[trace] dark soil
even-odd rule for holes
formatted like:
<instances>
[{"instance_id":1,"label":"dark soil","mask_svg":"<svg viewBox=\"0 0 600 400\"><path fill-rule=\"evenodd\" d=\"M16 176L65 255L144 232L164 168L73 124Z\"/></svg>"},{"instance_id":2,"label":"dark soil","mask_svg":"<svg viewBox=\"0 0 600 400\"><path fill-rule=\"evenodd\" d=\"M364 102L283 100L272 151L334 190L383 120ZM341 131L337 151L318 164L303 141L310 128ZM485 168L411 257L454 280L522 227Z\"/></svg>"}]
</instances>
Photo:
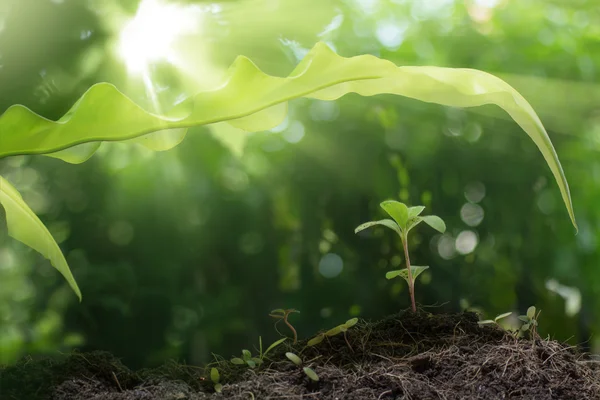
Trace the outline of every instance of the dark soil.
<instances>
[{"instance_id":1,"label":"dark soil","mask_svg":"<svg viewBox=\"0 0 600 400\"><path fill-rule=\"evenodd\" d=\"M574 348L549 340L518 338L496 327L480 327L476 314L436 315L421 312L393 316L375 323L360 322L347 332L348 344L342 335L334 336L313 347L306 347L306 342L293 346L284 343L269 354L269 359L259 368L236 366L227 361L215 366L221 371L222 394L215 394L207 369L170 363L158 369L133 372L108 353L72 354L60 360L26 360L0 370L0 399L5 400L131 400L268 399L449 399L579 399L600 399L600 364L576 352ZM305 366L312 368L320 378L318 382L311 381L299 366L294 365L283 355L288 350L301 356Z\"/></svg>"}]
</instances>

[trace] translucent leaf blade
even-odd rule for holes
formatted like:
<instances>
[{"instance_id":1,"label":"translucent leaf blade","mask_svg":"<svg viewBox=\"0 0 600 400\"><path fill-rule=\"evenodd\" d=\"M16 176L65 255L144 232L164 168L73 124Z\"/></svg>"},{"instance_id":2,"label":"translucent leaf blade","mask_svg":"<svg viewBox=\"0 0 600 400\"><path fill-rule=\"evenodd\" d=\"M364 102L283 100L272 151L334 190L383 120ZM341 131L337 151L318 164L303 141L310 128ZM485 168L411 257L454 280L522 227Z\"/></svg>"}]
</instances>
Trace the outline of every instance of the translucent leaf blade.
<instances>
[{"instance_id":1,"label":"translucent leaf blade","mask_svg":"<svg viewBox=\"0 0 600 400\"><path fill-rule=\"evenodd\" d=\"M409 220L414 218L420 215L425 208L424 206L415 206L413 207L409 207L408 210L408 218Z\"/></svg>"},{"instance_id":2,"label":"translucent leaf blade","mask_svg":"<svg viewBox=\"0 0 600 400\"><path fill-rule=\"evenodd\" d=\"M7 180L0 176L0 203L5 210L9 235L15 239L27 245L48 259L55 268L61 273L81 302L82 297L80 290L58 245L46 227L26 204L18 192Z\"/></svg>"},{"instance_id":3,"label":"translucent leaf blade","mask_svg":"<svg viewBox=\"0 0 600 400\"><path fill-rule=\"evenodd\" d=\"M318 43L286 78L270 76L262 72L247 58L239 57L229 70L226 83L215 90L199 93L179 103L163 115L157 115L144 110L108 83L100 83L91 87L59 121L50 121L19 105L11 107L0 117L0 156L50 153L88 142L127 140L161 130L211 124L224 121L239 120L296 98L305 97L327 100L334 100L349 93L371 96L379 94L394 94L422 101L455 107L474 107L493 103L505 110L536 144L551 170L558 184L572 223L576 226L568 184L556 152L544 127L530 104L513 88L503 80L485 72L471 69L418 66L397 66L390 62L370 55L345 58L339 56L323 43Z\"/></svg>"},{"instance_id":4,"label":"translucent leaf blade","mask_svg":"<svg viewBox=\"0 0 600 400\"><path fill-rule=\"evenodd\" d=\"M446 230L446 226L443 220L440 218L436 216L423 216L425 217L421 217L423 221L436 230L441 233L444 233Z\"/></svg>"},{"instance_id":5,"label":"translucent leaf blade","mask_svg":"<svg viewBox=\"0 0 600 400\"><path fill-rule=\"evenodd\" d=\"M388 219L383 219L385 220L373 221L367 222L360 225L356 228L355 229L355 233L358 233L373 226L379 225L384 226L388 228L393 230L400 235L401 231L397 223L392 220Z\"/></svg>"},{"instance_id":6,"label":"translucent leaf blade","mask_svg":"<svg viewBox=\"0 0 600 400\"><path fill-rule=\"evenodd\" d=\"M381 203L380 206L394 219L401 229L405 229L408 221L408 209L406 205L400 202L392 200L388 200Z\"/></svg>"}]
</instances>

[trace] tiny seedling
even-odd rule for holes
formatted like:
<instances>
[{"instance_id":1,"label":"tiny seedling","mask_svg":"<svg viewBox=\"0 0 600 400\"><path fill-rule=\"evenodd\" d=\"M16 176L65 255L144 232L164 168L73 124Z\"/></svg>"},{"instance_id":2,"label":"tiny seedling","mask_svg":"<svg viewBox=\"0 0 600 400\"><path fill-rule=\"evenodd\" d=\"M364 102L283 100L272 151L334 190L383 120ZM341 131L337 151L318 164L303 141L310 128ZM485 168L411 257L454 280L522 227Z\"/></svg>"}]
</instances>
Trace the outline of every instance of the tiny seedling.
<instances>
[{"instance_id":1,"label":"tiny seedling","mask_svg":"<svg viewBox=\"0 0 600 400\"><path fill-rule=\"evenodd\" d=\"M446 226L442 219L434 215L424 216L419 216L425 207L421 206L408 207L404 204L397 201L389 200L381 203L380 205L393 219L386 219L367 222L362 224L355 229L355 234L370 227L377 225L381 225L389 228L393 230L400 236L404 251L406 263L406 268L401 270L389 271L386 275L387 280L400 276L408 283L412 311L416 313L416 306L414 294L414 284L417 277L425 270L429 268L428 266L411 266L408 248L408 233L414 228L422 222L424 222L439 232L444 234Z\"/></svg>"},{"instance_id":2,"label":"tiny seedling","mask_svg":"<svg viewBox=\"0 0 600 400\"><path fill-rule=\"evenodd\" d=\"M517 318L523 322L523 324L520 328L522 332L529 332L532 338L537 338L537 332L538 320L541 310L536 314L536 309L534 305L528 308L526 315L521 315Z\"/></svg>"},{"instance_id":3,"label":"tiny seedling","mask_svg":"<svg viewBox=\"0 0 600 400\"><path fill-rule=\"evenodd\" d=\"M318 376L314 370L308 367L304 367L303 370L307 377L313 381L316 382L320 381Z\"/></svg>"},{"instance_id":4,"label":"tiny seedling","mask_svg":"<svg viewBox=\"0 0 600 400\"><path fill-rule=\"evenodd\" d=\"M288 320L288 316L292 313L301 313L295 309L277 309L270 312L270 316L277 319L275 326L276 331L277 329L277 324L283 320L283 321L293 333L294 341L293 343L296 344L297 342L297 333L295 329Z\"/></svg>"},{"instance_id":5,"label":"tiny seedling","mask_svg":"<svg viewBox=\"0 0 600 400\"><path fill-rule=\"evenodd\" d=\"M263 337L259 337L259 353L258 357L253 357L250 351L246 349L242 350L242 357L235 357L231 359L231 362L236 365L246 365L251 368L254 368L262 364L267 354L276 347L288 339L286 338L282 338L272 343L263 353L262 338Z\"/></svg>"},{"instance_id":6,"label":"tiny seedling","mask_svg":"<svg viewBox=\"0 0 600 400\"><path fill-rule=\"evenodd\" d=\"M216 393L221 393L222 389L222 385L220 382L220 374L218 370L218 369L213 367L210 371L210 378L214 385L214 389Z\"/></svg>"},{"instance_id":7,"label":"tiny seedling","mask_svg":"<svg viewBox=\"0 0 600 400\"><path fill-rule=\"evenodd\" d=\"M319 334L312 339L308 341L307 346L314 346L320 343L327 337L331 337L342 333L344 334L344 338L347 344L351 351L353 351L353 349L349 342L347 338L346 332L352 327L357 324L359 318L352 318L345 323L337 326L325 332Z\"/></svg>"},{"instance_id":8,"label":"tiny seedling","mask_svg":"<svg viewBox=\"0 0 600 400\"><path fill-rule=\"evenodd\" d=\"M287 352L285 354L288 359L296 365L299 366L303 363L302 359L297 355L295 353Z\"/></svg>"},{"instance_id":9,"label":"tiny seedling","mask_svg":"<svg viewBox=\"0 0 600 400\"><path fill-rule=\"evenodd\" d=\"M297 355L295 353L287 352L285 354L288 359L297 366L301 366L303 363L302 359ZM303 371L308 378L315 382L316 382L320 381L318 376L313 369L304 366Z\"/></svg>"},{"instance_id":10,"label":"tiny seedling","mask_svg":"<svg viewBox=\"0 0 600 400\"><path fill-rule=\"evenodd\" d=\"M513 313L511 312L506 312L508 313L504 313L497 316L492 320L488 319L489 320L483 320L478 322L479 325L489 325L494 324L498 325L498 321L507 317Z\"/></svg>"}]
</instances>

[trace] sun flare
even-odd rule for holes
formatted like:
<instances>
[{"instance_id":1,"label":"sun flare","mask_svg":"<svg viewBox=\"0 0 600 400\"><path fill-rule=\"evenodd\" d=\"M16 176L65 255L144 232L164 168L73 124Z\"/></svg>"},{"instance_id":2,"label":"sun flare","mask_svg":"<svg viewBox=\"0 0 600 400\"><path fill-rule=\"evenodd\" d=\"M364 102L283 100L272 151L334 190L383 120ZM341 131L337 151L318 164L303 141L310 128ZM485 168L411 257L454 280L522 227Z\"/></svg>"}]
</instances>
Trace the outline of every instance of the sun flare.
<instances>
[{"instance_id":1,"label":"sun flare","mask_svg":"<svg viewBox=\"0 0 600 400\"><path fill-rule=\"evenodd\" d=\"M177 38L183 35L196 33L200 23L200 14L197 7L165 3L159 0L142 0L134 17L125 23L120 33L117 49L120 56L124 61L129 71L133 73L145 73L149 65L158 61L165 61L175 64L177 60L177 55L173 49L173 45Z\"/></svg>"}]
</instances>

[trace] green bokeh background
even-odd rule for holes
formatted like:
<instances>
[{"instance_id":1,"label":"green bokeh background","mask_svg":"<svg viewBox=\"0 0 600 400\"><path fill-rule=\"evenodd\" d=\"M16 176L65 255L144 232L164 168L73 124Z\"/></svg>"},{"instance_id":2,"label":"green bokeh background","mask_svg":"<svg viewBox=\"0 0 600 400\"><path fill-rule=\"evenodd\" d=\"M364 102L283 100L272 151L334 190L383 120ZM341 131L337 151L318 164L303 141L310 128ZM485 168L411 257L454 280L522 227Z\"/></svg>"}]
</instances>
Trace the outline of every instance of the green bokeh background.
<instances>
[{"instance_id":1,"label":"green bokeh background","mask_svg":"<svg viewBox=\"0 0 600 400\"><path fill-rule=\"evenodd\" d=\"M410 242L412 263L431 266L417 284L417 301L438 313L473 308L490 317L508 311L523 312L534 303L541 311L540 332L600 353L600 236L600 9L594 1L411 0L309 1L295 5L285 1L249 0L220 2L171 2L184 6L196 5L204 15L201 32L179 42L194 71L190 77L168 63L154 64L148 73L160 107L166 109L179 97L218 83L236 55L247 55L269 74L285 75L317 41L324 41L342 55L372 54L399 64L477 68L500 76L520 91L540 115L556 148L570 184L579 231L576 236L553 178L537 148L515 123L496 109L485 107L463 111L391 96L362 97L350 94L335 102L297 100L290 103L289 118L275 130L250 134L241 155L206 128L193 128L183 143L171 151L153 153L133 145L109 144L85 164L73 165L42 156L0 159L0 173L13 183L59 241L85 297L81 305L57 271L47 261L0 231L0 363L12 363L24 355L55 354L59 351L101 349L111 351L131 367L152 366L173 358L195 364L210 361L212 352L226 357L257 344L260 335L266 343L278 337L268 312L275 308L296 308L302 312L291 317L302 338L345 321L350 317L378 318L409 306L407 290L401 281L385 281L385 272L404 262L399 241L389 229L354 235L356 225L383 215L378 202L390 198L427 206L426 212L442 216L449 229L444 236L421 225ZM141 78L130 75L114 48L118 35L115 21L135 14L138 1L4 0L0 5L0 112L19 102L48 118L58 119L92 83L110 81L146 108L153 104Z\"/></svg>"}]
</instances>

